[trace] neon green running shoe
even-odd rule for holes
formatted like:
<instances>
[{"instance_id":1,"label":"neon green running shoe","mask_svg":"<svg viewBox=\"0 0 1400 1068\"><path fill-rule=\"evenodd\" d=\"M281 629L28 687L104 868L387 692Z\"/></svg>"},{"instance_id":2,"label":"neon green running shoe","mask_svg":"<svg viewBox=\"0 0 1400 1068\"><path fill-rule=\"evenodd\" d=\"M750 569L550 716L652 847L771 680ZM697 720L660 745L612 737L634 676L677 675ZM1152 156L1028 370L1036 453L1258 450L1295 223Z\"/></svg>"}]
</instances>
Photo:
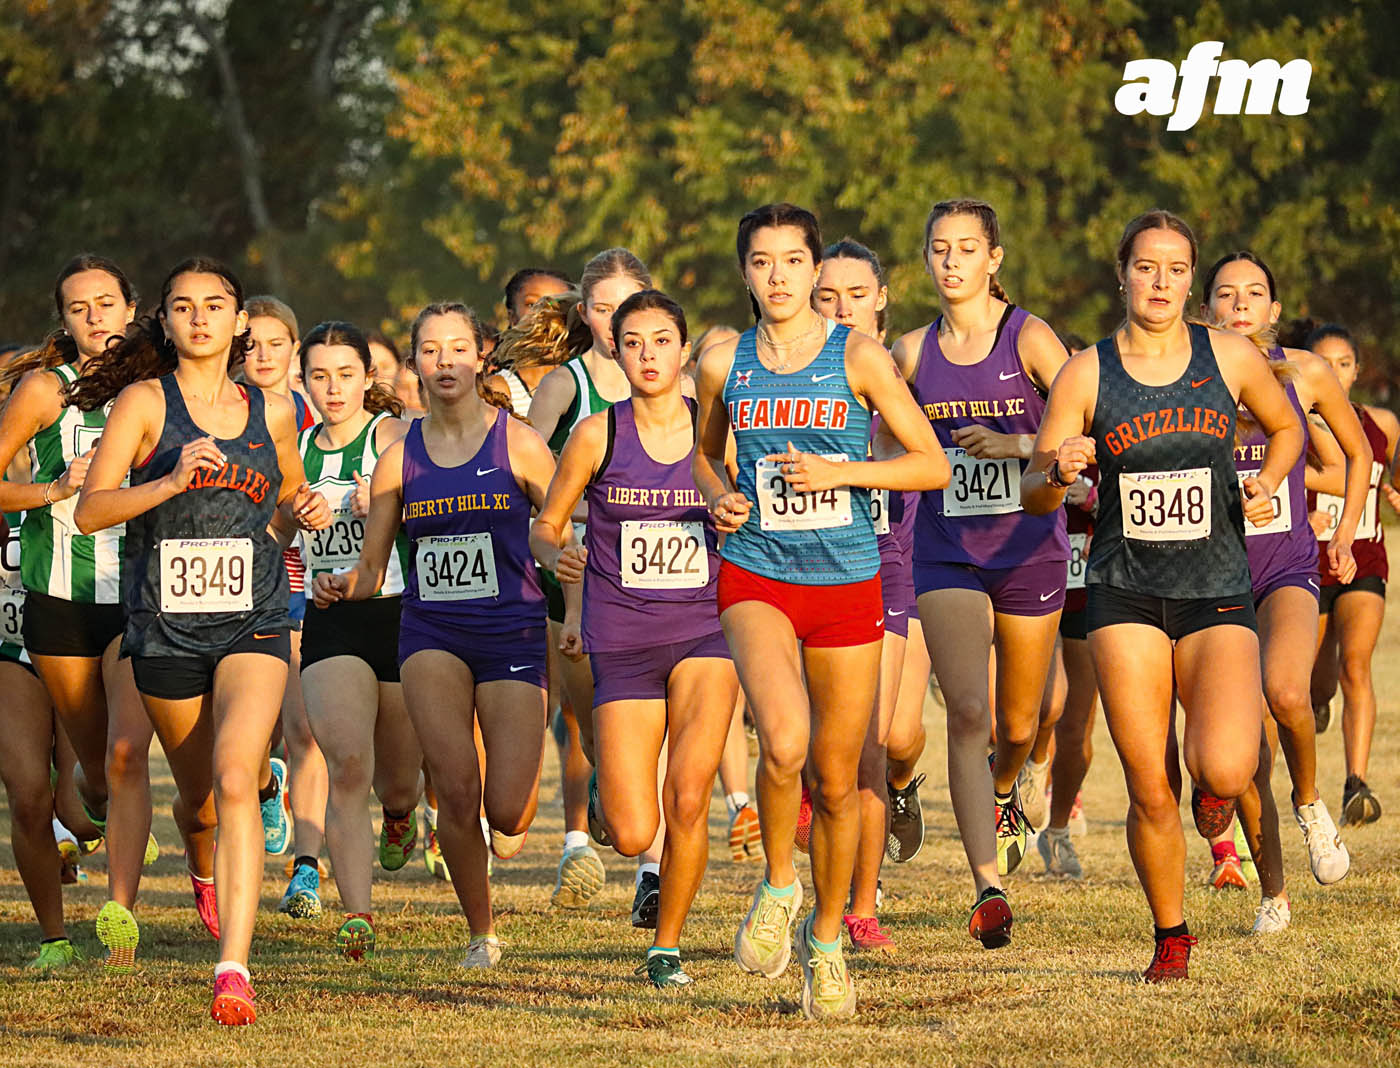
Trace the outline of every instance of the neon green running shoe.
<instances>
[{"instance_id":1,"label":"neon green running shoe","mask_svg":"<svg viewBox=\"0 0 1400 1068\"><path fill-rule=\"evenodd\" d=\"M426 868L430 875L439 879L450 882L451 876L441 850L438 840L435 822L425 817L426 829L426 835L423 855Z\"/></svg>"},{"instance_id":2,"label":"neon green running shoe","mask_svg":"<svg viewBox=\"0 0 1400 1068\"><path fill-rule=\"evenodd\" d=\"M848 1018L855 1016L856 1006L855 989L839 946L834 952L826 952L813 945L811 931L815 913L811 912L799 926L794 939L794 945L804 976L802 1003L804 1014L810 1019Z\"/></svg>"},{"instance_id":3,"label":"neon green running shoe","mask_svg":"<svg viewBox=\"0 0 1400 1068\"><path fill-rule=\"evenodd\" d=\"M383 815L379 843L379 859L382 868L387 871L396 871L402 869L410 859L416 845L417 835L416 812L410 811L405 817L393 818L385 811Z\"/></svg>"},{"instance_id":4,"label":"neon green running shoe","mask_svg":"<svg viewBox=\"0 0 1400 1068\"><path fill-rule=\"evenodd\" d=\"M735 959L744 971L776 979L785 969L790 959L792 931L803 901L803 893L800 880L794 881L792 893L781 896L772 893L765 878L761 879L755 892L752 905L735 938Z\"/></svg>"},{"instance_id":5,"label":"neon green running shoe","mask_svg":"<svg viewBox=\"0 0 1400 1068\"><path fill-rule=\"evenodd\" d=\"M55 972L71 966L80 959L76 949L67 938L41 943L38 955L26 965L26 969L47 974Z\"/></svg>"},{"instance_id":6,"label":"neon green running shoe","mask_svg":"<svg viewBox=\"0 0 1400 1068\"><path fill-rule=\"evenodd\" d=\"M136 952L139 942L139 928L132 912L115 901L108 901L99 912L96 922L96 930L99 940L106 950L104 961L105 972L108 976L129 974L135 970Z\"/></svg>"},{"instance_id":7,"label":"neon green running shoe","mask_svg":"<svg viewBox=\"0 0 1400 1068\"><path fill-rule=\"evenodd\" d=\"M153 833L148 833L148 840L143 858L143 866L146 867L153 865L160 855L160 847Z\"/></svg>"},{"instance_id":8,"label":"neon green running shoe","mask_svg":"<svg viewBox=\"0 0 1400 1068\"><path fill-rule=\"evenodd\" d=\"M374 957L376 937L371 915L364 913L347 914L336 935L335 942L338 951L348 959L357 962Z\"/></svg>"}]
</instances>

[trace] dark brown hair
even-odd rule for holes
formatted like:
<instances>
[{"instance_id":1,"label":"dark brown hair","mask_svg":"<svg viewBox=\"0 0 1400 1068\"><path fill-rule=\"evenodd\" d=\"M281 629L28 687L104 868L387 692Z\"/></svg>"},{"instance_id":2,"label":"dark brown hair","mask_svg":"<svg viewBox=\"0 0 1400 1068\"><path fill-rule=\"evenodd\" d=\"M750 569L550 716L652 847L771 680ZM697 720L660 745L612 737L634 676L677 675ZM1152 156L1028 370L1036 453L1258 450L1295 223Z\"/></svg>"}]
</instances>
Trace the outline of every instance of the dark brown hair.
<instances>
[{"instance_id":1,"label":"dark brown hair","mask_svg":"<svg viewBox=\"0 0 1400 1068\"><path fill-rule=\"evenodd\" d=\"M924 243L925 257L931 242L933 227L940 218L961 215L970 215L977 219L983 231L989 250L1002 247L998 218L994 209L986 202L971 198L957 198L938 202L932 208L925 222ZM1009 304L1010 300L994 274L988 280L989 291L993 297Z\"/></svg>"},{"instance_id":2,"label":"dark brown hair","mask_svg":"<svg viewBox=\"0 0 1400 1068\"><path fill-rule=\"evenodd\" d=\"M417 359L420 329L428 319L442 315L460 315L469 325L478 357L481 353L483 337L481 323L473 309L461 302L434 302L424 307L412 322L409 359L413 361L413 368L421 381ZM488 373L482 367L475 376L476 389L479 396L485 401L514 415L512 400L508 391L487 385Z\"/></svg>"},{"instance_id":3,"label":"dark brown hair","mask_svg":"<svg viewBox=\"0 0 1400 1068\"><path fill-rule=\"evenodd\" d=\"M1195 236L1189 225L1180 217L1164 209L1153 209L1136 217L1127 224L1118 244L1115 258L1119 275L1125 275L1135 241L1139 235L1150 230L1165 229L1177 233L1188 241L1190 249L1190 264L1193 272L1198 261L1198 244Z\"/></svg>"},{"instance_id":4,"label":"dark brown hair","mask_svg":"<svg viewBox=\"0 0 1400 1068\"><path fill-rule=\"evenodd\" d=\"M761 206L746 213L739 222L736 241L738 260L742 272L756 232L760 229L774 227L794 227L802 233L804 243L811 254L814 266L819 266L822 260L822 242L818 220L811 211L787 202L780 202ZM760 308L756 299L750 291L749 299L755 322L761 318Z\"/></svg>"},{"instance_id":5,"label":"dark brown hair","mask_svg":"<svg viewBox=\"0 0 1400 1068\"><path fill-rule=\"evenodd\" d=\"M342 345L353 348L364 366L368 385L364 397L363 408L373 414L388 412L397 417L402 414L403 404L390 390L375 380L372 356L366 336L353 324L343 321L328 321L317 324L310 330L302 341L300 349L300 366L305 380L307 368L308 354L312 346L323 345L329 346Z\"/></svg>"},{"instance_id":6,"label":"dark brown hair","mask_svg":"<svg viewBox=\"0 0 1400 1068\"><path fill-rule=\"evenodd\" d=\"M678 332L681 346L685 345L688 339L688 329L685 314L679 303L663 292L653 289L645 289L626 298L613 314L611 321L611 331L615 347L620 345L620 336L627 317L640 311L653 310L662 311L671 319Z\"/></svg>"}]
</instances>

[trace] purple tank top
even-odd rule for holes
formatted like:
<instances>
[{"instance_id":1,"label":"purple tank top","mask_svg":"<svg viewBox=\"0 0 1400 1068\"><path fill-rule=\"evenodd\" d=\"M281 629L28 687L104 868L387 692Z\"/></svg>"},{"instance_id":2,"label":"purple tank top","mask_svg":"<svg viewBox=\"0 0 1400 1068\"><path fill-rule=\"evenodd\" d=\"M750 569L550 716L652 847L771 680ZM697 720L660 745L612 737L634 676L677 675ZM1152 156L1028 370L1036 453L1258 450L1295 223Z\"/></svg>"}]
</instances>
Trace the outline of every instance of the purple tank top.
<instances>
[{"instance_id":1,"label":"purple tank top","mask_svg":"<svg viewBox=\"0 0 1400 1068\"><path fill-rule=\"evenodd\" d=\"M1317 575L1319 558L1317 540L1308 521L1307 496L1304 483L1306 456L1305 449L1274 496L1276 518L1264 528L1245 522L1245 541L1253 588L1256 596L1286 575ZM1234 449L1236 471L1240 479L1258 472L1265 452L1266 436L1255 432ZM1306 417L1292 382L1285 382L1285 392L1302 425L1307 428ZM1271 360L1286 359L1283 349L1276 347L1268 355Z\"/></svg>"},{"instance_id":2,"label":"purple tank top","mask_svg":"<svg viewBox=\"0 0 1400 1068\"><path fill-rule=\"evenodd\" d=\"M583 643L588 652L622 651L687 641L720 632L716 594L719 561L715 534L703 497L696 488L691 472L691 454L673 464L658 463L647 454L638 433L631 399L616 403L609 409L608 446L602 465L586 490L589 518L582 626ZM686 401L694 418L694 401Z\"/></svg>"},{"instance_id":3,"label":"purple tank top","mask_svg":"<svg viewBox=\"0 0 1400 1068\"><path fill-rule=\"evenodd\" d=\"M919 495L919 491L900 491L870 490L872 517L876 531L881 567L910 567L914 533L914 525ZM880 424L880 417L876 412L871 419L871 437L872 443Z\"/></svg>"},{"instance_id":4,"label":"purple tank top","mask_svg":"<svg viewBox=\"0 0 1400 1068\"><path fill-rule=\"evenodd\" d=\"M496 633L545 625L545 600L527 542L532 505L513 477L507 445L507 412L499 411L475 457L453 469L440 467L429 457L422 436L422 421L414 421L404 441L403 472L404 530L411 542L402 612L459 627Z\"/></svg>"},{"instance_id":5,"label":"purple tank top","mask_svg":"<svg viewBox=\"0 0 1400 1068\"><path fill-rule=\"evenodd\" d=\"M949 363L938 344L939 319L926 331L912 389L953 467L949 488L922 492L917 511L914 553L915 564L959 563L988 569L1003 569L1025 564L1069 560L1069 550L1063 508L1042 516L1028 515L1020 507L1020 479L1026 463L1018 459L980 460L967 455L952 439L953 430L980 424L1002 434L1036 434L1046 403L1024 370L1017 351L1019 335L1029 315L1022 308L1008 306L988 356L976 364L966 366Z\"/></svg>"}]
</instances>

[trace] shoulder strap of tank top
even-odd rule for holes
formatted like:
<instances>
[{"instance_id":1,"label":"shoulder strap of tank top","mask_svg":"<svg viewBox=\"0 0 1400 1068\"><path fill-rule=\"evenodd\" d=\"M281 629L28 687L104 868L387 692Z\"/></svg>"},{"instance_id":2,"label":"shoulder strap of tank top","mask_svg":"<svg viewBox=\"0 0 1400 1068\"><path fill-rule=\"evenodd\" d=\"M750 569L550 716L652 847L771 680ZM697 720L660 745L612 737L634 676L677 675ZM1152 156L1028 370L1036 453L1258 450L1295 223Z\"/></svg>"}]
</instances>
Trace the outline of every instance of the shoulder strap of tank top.
<instances>
[{"instance_id":1,"label":"shoulder strap of tank top","mask_svg":"<svg viewBox=\"0 0 1400 1068\"><path fill-rule=\"evenodd\" d=\"M314 438L321 428L321 424L315 424L299 432L298 439L298 452L305 458L308 449L314 442Z\"/></svg>"},{"instance_id":2,"label":"shoulder strap of tank top","mask_svg":"<svg viewBox=\"0 0 1400 1068\"><path fill-rule=\"evenodd\" d=\"M250 438L261 431L271 436L266 420L266 399L262 388L244 386L249 406L248 424L244 435Z\"/></svg>"},{"instance_id":3,"label":"shoulder strap of tank top","mask_svg":"<svg viewBox=\"0 0 1400 1068\"><path fill-rule=\"evenodd\" d=\"M611 405L607 410L606 448L602 459L590 482L594 484L603 478L611 462L614 452L617 431L618 405Z\"/></svg>"},{"instance_id":4,"label":"shoulder strap of tank top","mask_svg":"<svg viewBox=\"0 0 1400 1068\"><path fill-rule=\"evenodd\" d=\"M366 428L367 438L361 454L362 458L369 457L378 458L379 454L377 443L377 434L379 425L386 419L390 417L391 413L386 411L374 414Z\"/></svg>"},{"instance_id":5,"label":"shoulder strap of tank top","mask_svg":"<svg viewBox=\"0 0 1400 1068\"><path fill-rule=\"evenodd\" d=\"M54 366L50 369L65 387L75 381L79 375L75 367L70 363L65 363Z\"/></svg>"},{"instance_id":6,"label":"shoulder strap of tank top","mask_svg":"<svg viewBox=\"0 0 1400 1068\"><path fill-rule=\"evenodd\" d=\"M690 414L693 434L698 435L698 402L693 398L683 397Z\"/></svg>"},{"instance_id":7,"label":"shoulder strap of tank top","mask_svg":"<svg viewBox=\"0 0 1400 1068\"><path fill-rule=\"evenodd\" d=\"M592 381L582 357L580 356L571 361L569 365L575 378L578 395L575 421L584 416L593 412L592 398L594 393L592 386Z\"/></svg>"},{"instance_id":8,"label":"shoulder strap of tank top","mask_svg":"<svg viewBox=\"0 0 1400 1068\"><path fill-rule=\"evenodd\" d=\"M989 353L995 350L1001 339L1003 334L1011 320L1014 313L1017 309L1016 305L1008 303L999 321Z\"/></svg>"},{"instance_id":9,"label":"shoulder strap of tank top","mask_svg":"<svg viewBox=\"0 0 1400 1068\"><path fill-rule=\"evenodd\" d=\"M194 429L193 422L173 371L160 376L158 380L161 384L164 394L166 406L164 425L169 428L173 419L180 420Z\"/></svg>"},{"instance_id":10,"label":"shoulder strap of tank top","mask_svg":"<svg viewBox=\"0 0 1400 1068\"><path fill-rule=\"evenodd\" d=\"M1097 342L1095 347L1097 352L1099 389L1101 393L1106 378L1116 378L1124 374L1113 334Z\"/></svg>"}]
</instances>

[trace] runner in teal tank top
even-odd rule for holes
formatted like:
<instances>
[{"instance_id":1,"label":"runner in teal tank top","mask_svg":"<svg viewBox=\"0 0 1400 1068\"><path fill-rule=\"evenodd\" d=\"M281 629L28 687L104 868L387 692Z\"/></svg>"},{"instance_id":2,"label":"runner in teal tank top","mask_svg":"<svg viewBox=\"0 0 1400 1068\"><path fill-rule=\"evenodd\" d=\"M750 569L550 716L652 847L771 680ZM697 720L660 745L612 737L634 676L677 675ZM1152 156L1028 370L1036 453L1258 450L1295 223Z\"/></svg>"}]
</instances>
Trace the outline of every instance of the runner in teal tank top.
<instances>
[{"instance_id":1,"label":"runner in teal tank top","mask_svg":"<svg viewBox=\"0 0 1400 1068\"><path fill-rule=\"evenodd\" d=\"M69 403L68 390L81 372L125 331L135 312L135 292L117 265L102 257L82 255L69 262L59 274L54 295L61 326L40 349L9 364L2 379L15 388L0 418L0 469L8 469L22 449L28 454L31 482L0 482L0 510L25 514L19 533L21 577L25 586L23 641L76 754L79 773L76 779L87 817L67 824L80 840L107 838L109 902L98 916L98 935L107 949L108 973L130 971L135 949L135 926L128 911L135 903L143 861L157 852L150 830L151 807L147 756L153 731L135 689L130 662L117 659L124 619L121 590L123 532L119 526L88 536L78 532L73 516L92 453L106 422L105 407L85 412Z\"/></svg>"},{"instance_id":2,"label":"runner in teal tank top","mask_svg":"<svg viewBox=\"0 0 1400 1068\"><path fill-rule=\"evenodd\" d=\"M401 530L389 555L383 585L370 599L309 608L304 627L301 670L307 718L328 766L330 787L325 815L325 836L346 917L336 938L337 948L350 959L363 959L376 951L371 911L372 833L365 801L372 785L383 808L379 861L387 871L404 867L415 841L422 752L405 708L397 655L401 597L407 565L408 539ZM404 435L410 425L397 417L402 411L399 400L372 380L372 356L365 336L349 322L327 322L313 327L303 340L300 356L304 382L322 422L300 435L300 449L308 484L327 498L333 518L329 526L302 538L308 579L353 567L363 546L369 503L369 481L381 453ZM310 858L300 858L281 908L296 918L313 918L320 914L318 867Z\"/></svg>"},{"instance_id":3,"label":"runner in teal tank top","mask_svg":"<svg viewBox=\"0 0 1400 1068\"><path fill-rule=\"evenodd\" d=\"M767 870L735 939L735 958L743 969L774 979L784 971L794 944L804 972L803 1009L815 1018L847 1017L855 1012L855 992L840 951L843 910L851 884L859 830L857 767L875 700L884 617L868 491L931 489L948 484L949 464L889 355L876 340L830 324L809 305L823 249L814 215L788 203L754 209L738 225L738 257L758 319L757 327L705 354L698 386L699 442L692 470L718 530L727 533L718 585L720 619L757 726L761 746L756 785ZM813 872L816 906L793 937L803 895L793 859L802 765L808 759L821 788L814 797ZM904 451L890 460L866 461L872 411ZM725 459L731 431L737 447L738 486L731 482Z\"/></svg>"},{"instance_id":4,"label":"runner in teal tank top","mask_svg":"<svg viewBox=\"0 0 1400 1068\"><path fill-rule=\"evenodd\" d=\"M566 828L553 901L566 907L585 907L605 881L604 867L589 842L587 812L592 743L593 678L588 660L581 656L581 593L577 585L562 589L552 574L541 568L541 579L549 607L549 672L554 733L560 751ZM583 323L591 335L592 345L540 381L530 405L529 420L557 455L580 422L630 395L630 385L614 357L611 330L611 316L628 297L653 285L645 265L628 250L613 248L600 253L587 263L579 279L581 298L565 317L566 324ZM641 893L643 872L659 870L662 829L652 847L639 856L636 907L632 919L645 922L655 914L654 903ZM585 502L575 513L575 538L584 537ZM569 655L559 655L561 640L568 642Z\"/></svg>"}]
</instances>

